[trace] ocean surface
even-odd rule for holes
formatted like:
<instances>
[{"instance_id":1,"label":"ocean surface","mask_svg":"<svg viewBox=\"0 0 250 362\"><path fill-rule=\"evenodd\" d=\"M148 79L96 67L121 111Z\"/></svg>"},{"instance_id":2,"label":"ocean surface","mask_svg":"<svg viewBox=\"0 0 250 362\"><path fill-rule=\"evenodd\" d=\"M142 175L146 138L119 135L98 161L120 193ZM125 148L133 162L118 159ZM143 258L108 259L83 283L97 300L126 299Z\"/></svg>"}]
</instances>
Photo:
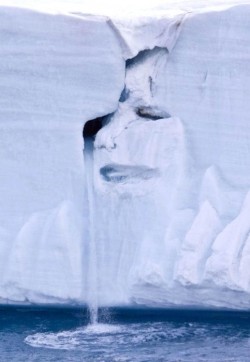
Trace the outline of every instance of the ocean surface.
<instances>
[{"instance_id":1,"label":"ocean surface","mask_svg":"<svg viewBox=\"0 0 250 362\"><path fill-rule=\"evenodd\" d=\"M161 362L169 361L173 362L188 361L197 362L201 361L250 362L250 313L232 312L182 310L124 309L103 309L99 311L98 324L90 325L87 309L66 309L58 308L52 309L1 307L0 312L0 362L27 362L68 361L139 362L154 361Z\"/></svg>"}]
</instances>

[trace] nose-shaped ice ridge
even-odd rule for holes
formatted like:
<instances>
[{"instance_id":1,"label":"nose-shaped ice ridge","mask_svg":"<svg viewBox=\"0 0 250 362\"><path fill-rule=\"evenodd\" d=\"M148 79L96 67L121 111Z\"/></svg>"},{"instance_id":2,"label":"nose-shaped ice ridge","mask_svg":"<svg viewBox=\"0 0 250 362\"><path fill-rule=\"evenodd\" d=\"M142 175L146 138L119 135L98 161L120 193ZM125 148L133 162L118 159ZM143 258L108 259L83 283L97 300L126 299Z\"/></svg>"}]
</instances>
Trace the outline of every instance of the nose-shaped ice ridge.
<instances>
[{"instance_id":1,"label":"nose-shaped ice ridge","mask_svg":"<svg viewBox=\"0 0 250 362\"><path fill-rule=\"evenodd\" d=\"M130 165L112 164L108 164L100 168L100 173L104 180L108 182L119 183L130 183L138 181L142 181L151 179L151 178L159 176L159 170L156 168L152 168L142 165Z\"/></svg>"}]
</instances>

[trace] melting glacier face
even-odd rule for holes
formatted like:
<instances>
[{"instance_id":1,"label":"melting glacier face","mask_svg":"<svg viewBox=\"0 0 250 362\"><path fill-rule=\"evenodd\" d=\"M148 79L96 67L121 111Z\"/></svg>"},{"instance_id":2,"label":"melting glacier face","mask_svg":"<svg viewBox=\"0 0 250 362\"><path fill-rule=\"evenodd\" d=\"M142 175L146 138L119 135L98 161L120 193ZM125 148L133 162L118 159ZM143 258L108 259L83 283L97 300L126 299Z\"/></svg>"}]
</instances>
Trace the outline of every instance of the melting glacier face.
<instances>
[{"instance_id":1,"label":"melting glacier face","mask_svg":"<svg viewBox=\"0 0 250 362\"><path fill-rule=\"evenodd\" d=\"M250 192L249 140L250 136L248 95L250 91L249 34L250 5L242 5L223 10L171 15L166 11L156 18L145 17L132 20L79 15L53 15L26 10L1 7L0 44L2 82L1 86L0 134L2 171L0 178L2 206L0 210L0 296L3 303L90 303L93 307L137 304L162 307L177 305L249 309L250 279L249 267L250 259ZM96 135L93 146L81 137L85 122L99 117L103 125Z\"/></svg>"}]
</instances>

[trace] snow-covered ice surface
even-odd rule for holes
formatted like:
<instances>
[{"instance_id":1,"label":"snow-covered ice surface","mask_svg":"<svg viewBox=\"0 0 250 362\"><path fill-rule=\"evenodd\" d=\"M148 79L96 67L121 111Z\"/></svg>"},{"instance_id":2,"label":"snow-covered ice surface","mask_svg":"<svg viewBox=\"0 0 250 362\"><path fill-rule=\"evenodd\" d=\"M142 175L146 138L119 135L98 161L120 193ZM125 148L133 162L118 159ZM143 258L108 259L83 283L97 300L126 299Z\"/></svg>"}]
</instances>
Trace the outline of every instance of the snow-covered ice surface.
<instances>
[{"instance_id":1,"label":"snow-covered ice surface","mask_svg":"<svg viewBox=\"0 0 250 362\"><path fill-rule=\"evenodd\" d=\"M11 4L1 0L0 13L0 145L1 172L0 177L0 295L2 303L84 303L94 298L97 305L106 306L139 304L148 306L167 307L174 305L250 309L250 192L250 128L249 109L250 79L250 3L233 1L223 2L157 1L153 10L148 1L144 10L127 8L123 15L123 8L110 10L107 6L98 11L79 1L47 2L11 0ZM107 114L95 139L91 168L84 163L82 130L85 122ZM86 174L93 171L92 205ZM89 239L94 241L95 256ZM90 259L97 265L90 268ZM91 293L91 279L95 285Z\"/></svg>"}]
</instances>

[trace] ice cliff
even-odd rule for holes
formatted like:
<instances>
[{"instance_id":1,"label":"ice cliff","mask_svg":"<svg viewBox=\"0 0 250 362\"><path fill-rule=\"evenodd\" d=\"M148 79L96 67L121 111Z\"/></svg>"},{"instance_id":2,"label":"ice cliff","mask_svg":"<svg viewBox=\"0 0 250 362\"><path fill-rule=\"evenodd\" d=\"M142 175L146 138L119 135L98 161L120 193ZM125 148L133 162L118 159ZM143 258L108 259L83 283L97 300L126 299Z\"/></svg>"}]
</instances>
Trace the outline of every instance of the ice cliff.
<instances>
[{"instance_id":1,"label":"ice cliff","mask_svg":"<svg viewBox=\"0 0 250 362\"><path fill-rule=\"evenodd\" d=\"M59 12L56 7L45 10L31 3L21 8L14 0L9 7L0 0L0 163L0 297L1 303L83 304L95 301L99 306L142 305L159 307L182 306L250 309L250 55L250 5L232 2L212 8L195 6L192 2L166 3L156 9L131 15L88 14L79 8ZM91 120L101 122L102 127L95 136L94 145L83 134L84 125Z\"/></svg>"}]
</instances>

